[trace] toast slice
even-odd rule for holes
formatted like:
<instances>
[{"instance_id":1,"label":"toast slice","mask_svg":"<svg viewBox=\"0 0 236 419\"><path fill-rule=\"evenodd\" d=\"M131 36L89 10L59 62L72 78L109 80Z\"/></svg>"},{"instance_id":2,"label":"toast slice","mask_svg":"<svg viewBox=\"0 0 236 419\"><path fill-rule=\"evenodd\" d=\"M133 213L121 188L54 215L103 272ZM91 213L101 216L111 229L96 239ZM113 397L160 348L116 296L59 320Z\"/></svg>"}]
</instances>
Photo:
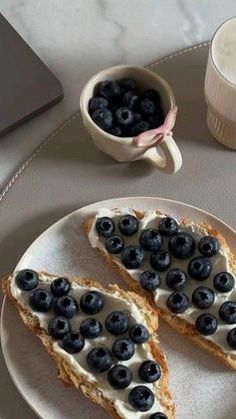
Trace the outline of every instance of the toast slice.
<instances>
[{"instance_id":1,"label":"toast slice","mask_svg":"<svg viewBox=\"0 0 236 419\"><path fill-rule=\"evenodd\" d=\"M235 257L231 251L224 237L205 223L198 224L188 219L176 220L169 216L158 211L144 211L122 208L120 209L100 209L93 217L86 220L85 225L85 230L90 243L120 275L126 282L131 290L145 297L152 305L157 315L161 316L170 326L180 333L189 337L201 347L219 358L231 368L236 369L236 285L234 279L236 272L236 264ZM163 241L160 249L154 253L151 266L151 252L141 247L141 251L144 255L144 260L137 262L136 268L130 267L130 263L124 262L126 246L140 246L140 236L142 231L148 229L155 229L159 231L160 221L162 226L161 236ZM192 258L205 256L198 250L200 239L207 236L215 238L219 248L216 255L206 256L208 273L207 278L194 278L189 273L189 265ZM113 229L110 235L117 235L121 238L120 247L124 246L122 250L115 254L113 249L109 248L109 239L104 237L104 232L99 231L98 221L104 217L108 217L114 222ZM189 233L196 243L189 247L190 256L183 258L173 250L174 236L179 236L179 232ZM125 230L124 222L127 214L135 217L138 221L137 231L130 235ZM200 287L210 288L210 295L205 295L206 301L199 301L199 293L202 289L195 293L194 304L192 300L193 291ZM221 320L224 315L219 316L219 310L222 304L229 301L233 304L227 309L231 311L231 319L226 312L227 319ZM151 284L152 290L145 280L141 280L141 274L145 271L152 272L156 282ZM168 276L169 271L176 268L184 272L184 277L180 276L178 281L173 284L173 274ZM220 272L226 272L230 275L230 279L224 278L224 274L222 274L216 290L214 277ZM168 253L164 258L165 266L160 266L160 260L158 256L163 250ZM231 286L226 284L230 290L222 292L222 281L231 282ZM174 231L165 231L166 221L171 218L169 224ZM210 334L207 327L203 322L209 321L209 313L211 317ZM207 254L212 250L206 247L203 253ZM182 308L178 307L178 298L181 300ZM202 318L197 321L201 314L206 314ZM168 260L172 263L168 266ZM147 246L144 241L143 247Z\"/></svg>"},{"instance_id":2,"label":"toast slice","mask_svg":"<svg viewBox=\"0 0 236 419\"><path fill-rule=\"evenodd\" d=\"M67 386L74 386L94 402L100 405L114 418L145 418L156 412L161 412L171 419L175 418L175 407L168 387L168 370L165 357L160 349L156 333L158 325L158 319L148 301L130 291L124 291L116 285L110 285L108 289L103 288L100 284L90 279L65 279L55 282L58 277L45 272L37 272L30 270L24 270L2 279L2 289L6 296L15 306L24 323L40 338L45 348L54 360L58 370L58 377ZM132 343L134 351L130 358L122 361L113 348L114 341L122 337L128 337L132 326L139 324L144 325L149 332L149 336L145 342L140 344ZM132 380L128 387L121 389L117 389L108 382L108 370L111 363L128 367L132 374ZM110 332L105 324L105 320L110 313L117 310L126 313L129 323L129 329L121 334ZM151 404L145 406L145 414L137 407L132 406L129 398L131 390L135 387L141 385L150 390L153 400ZM158 364L160 378L151 384L142 380L138 371L141 364L147 360L151 360ZM97 363L98 359L88 362L88 355L95 348L105 348L109 353L108 360L104 367ZM92 332L82 328L81 323L87 318L93 318L103 326L94 339L86 334L96 332L96 327ZM75 347L68 338L68 324L72 325L71 330L77 332L76 341L76 353L72 353ZM64 319L74 314L73 318L68 319L62 324L57 322L57 326L53 328L51 319L58 316ZM95 291L101 300L90 306L91 294ZM74 309L74 301L68 312L68 296L77 302L76 313ZM60 284L67 286L67 295L59 297L64 292L60 291ZM30 290L25 290L30 280ZM82 298L88 306L82 306ZM84 339L84 346L80 345ZM39 295L43 289L43 294Z\"/></svg>"}]
</instances>

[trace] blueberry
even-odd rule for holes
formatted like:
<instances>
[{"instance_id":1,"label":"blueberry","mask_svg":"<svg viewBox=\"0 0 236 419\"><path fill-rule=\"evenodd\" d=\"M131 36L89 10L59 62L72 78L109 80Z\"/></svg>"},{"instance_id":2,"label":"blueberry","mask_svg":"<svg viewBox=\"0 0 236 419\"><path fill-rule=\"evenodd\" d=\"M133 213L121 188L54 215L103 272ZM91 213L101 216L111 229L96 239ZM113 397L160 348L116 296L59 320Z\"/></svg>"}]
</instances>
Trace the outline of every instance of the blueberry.
<instances>
[{"instance_id":1,"label":"blueberry","mask_svg":"<svg viewBox=\"0 0 236 419\"><path fill-rule=\"evenodd\" d=\"M223 320L225 323L230 324L235 324L236 322L236 302L234 301L225 301L221 306L219 311L219 315L222 321Z\"/></svg>"},{"instance_id":2,"label":"blueberry","mask_svg":"<svg viewBox=\"0 0 236 419\"><path fill-rule=\"evenodd\" d=\"M136 112L133 114L134 122L135 123L140 122L142 119L142 115L140 113Z\"/></svg>"},{"instance_id":3,"label":"blueberry","mask_svg":"<svg viewBox=\"0 0 236 419\"><path fill-rule=\"evenodd\" d=\"M166 415L164 413L160 412L156 412L152 414L149 418L150 419L168 419Z\"/></svg>"},{"instance_id":4,"label":"blueberry","mask_svg":"<svg viewBox=\"0 0 236 419\"><path fill-rule=\"evenodd\" d=\"M107 317L105 321L105 325L107 329L111 334L116 335L120 335L128 331L129 325L129 318L127 314L121 311L112 311Z\"/></svg>"},{"instance_id":5,"label":"blueberry","mask_svg":"<svg viewBox=\"0 0 236 419\"><path fill-rule=\"evenodd\" d=\"M215 256L219 251L219 242L215 237L211 236L205 236L201 238L198 245L198 248L200 252L203 256L210 257Z\"/></svg>"},{"instance_id":6,"label":"blueberry","mask_svg":"<svg viewBox=\"0 0 236 419\"><path fill-rule=\"evenodd\" d=\"M162 217L159 223L159 230L162 235L167 237L172 236L177 233L178 233L178 225L175 219L174 219L170 217L164 217L163 219Z\"/></svg>"},{"instance_id":7,"label":"blueberry","mask_svg":"<svg viewBox=\"0 0 236 419\"><path fill-rule=\"evenodd\" d=\"M64 296L57 298L54 304L54 310L57 315L66 317L67 318L72 318L78 311L78 304L76 300L72 297L68 295Z\"/></svg>"},{"instance_id":8,"label":"blueberry","mask_svg":"<svg viewBox=\"0 0 236 419\"><path fill-rule=\"evenodd\" d=\"M219 291L223 293L231 291L234 287L234 278L232 274L228 272L221 272L216 275L215 276L213 280L214 284L214 287Z\"/></svg>"},{"instance_id":9,"label":"blueberry","mask_svg":"<svg viewBox=\"0 0 236 419\"><path fill-rule=\"evenodd\" d=\"M47 312L51 309L53 302L53 297L49 290L38 288L37 288L30 293L29 300L29 304L33 310L37 311L38 312Z\"/></svg>"},{"instance_id":10,"label":"blueberry","mask_svg":"<svg viewBox=\"0 0 236 419\"><path fill-rule=\"evenodd\" d=\"M176 292L171 293L168 298L167 301L167 307L168 307L170 311L177 314L182 313L189 307L189 300L186 294L182 293L178 291L174 291Z\"/></svg>"},{"instance_id":11,"label":"blueberry","mask_svg":"<svg viewBox=\"0 0 236 419\"><path fill-rule=\"evenodd\" d=\"M105 247L106 249L109 253L116 254L120 253L123 250L124 246L124 242L122 238L122 237L115 235L117 236L113 236L107 239L106 238Z\"/></svg>"},{"instance_id":12,"label":"blueberry","mask_svg":"<svg viewBox=\"0 0 236 419\"><path fill-rule=\"evenodd\" d=\"M148 383L153 383L160 379L161 375L161 371L160 367L156 362L149 360L143 362L142 363L139 368L138 372L140 379Z\"/></svg>"},{"instance_id":13,"label":"blueberry","mask_svg":"<svg viewBox=\"0 0 236 419\"><path fill-rule=\"evenodd\" d=\"M134 91L128 91L124 94L123 101L125 107L126 105L129 109L133 110L137 109L139 101L139 97L137 95Z\"/></svg>"},{"instance_id":14,"label":"blueberry","mask_svg":"<svg viewBox=\"0 0 236 419\"><path fill-rule=\"evenodd\" d=\"M86 338L90 339L94 339L98 337L102 334L102 325L97 319L91 318L87 318L83 320L80 325L80 333Z\"/></svg>"},{"instance_id":15,"label":"blueberry","mask_svg":"<svg viewBox=\"0 0 236 419\"><path fill-rule=\"evenodd\" d=\"M139 240L141 247L145 250L150 251L154 251L156 252L160 250L163 244L163 240L158 230L154 229L145 229L147 230L143 230L140 236Z\"/></svg>"},{"instance_id":16,"label":"blueberry","mask_svg":"<svg viewBox=\"0 0 236 419\"><path fill-rule=\"evenodd\" d=\"M116 112L116 117L118 124L119 124L123 127L127 127L131 125L133 122L133 114L132 110L127 107L120 107Z\"/></svg>"},{"instance_id":17,"label":"blueberry","mask_svg":"<svg viewBox=\"0 0 236 419\"><path fill-rule=\"evenodd\" d=\"M135 350L135 347L133 342L131 339L124 337L120 337L122 338L119 338L113 343L112 352L115 357L120 360L128 360L132 358L134 354Z\"/></svg>"},{"instance_id":18,"label":"blueberry","mask_svg":"<svg viewBox=\"0 0 236 419\"><path fill-rule=\"evenodd\" d=\"M96 291L87 291L81 298L80 302L80 306L83 312L90 315L94 315L97 314L103 309L104 305L104 298L102 294Z\"/></svg>"},{"instance_id":19,"label":"blueberry","mask_svg":"<svg viewBox=\"0 0 236 419\"><path fill-rule=\"evenodd\" d=\"M236 349L236 328L234 328L230 330L227 335L227 340L228 344L231 348Z\"/></svg>"},{"instance_id":20,"label":"blueberry","mask_svg":"<svg viewBox=\"0 0 236 419\"><path fill-rule=\"evenodd\" d=\"M212 271L213 268L212 263L209 259L202 256L200 257L196 257L192 259L189 263L188 268L188 272L190 276L194 279L199 280L203 280L207 279L210 275Z\"/></svg>"},{"instance_id":21,"label":"blueberry","mask_svg":"<svg viewBox=\"0 0 236 419\"><path fill-rule=\"evenodd\" d=\"M91 116L93 120L102 130L107 131L109 132L113 124L113 116L111 112L111 111L106 108L100 108L102 109L97 109L97 110L93 112Z\"/></svg>"},{"instance_id":22,"label":"blueberry","mask_svg":"<svg viewBox=\"0 0 236 419\"><path fill-rule=\"evenodd\" d=\"M124 78L120 80L119 79L118 83L121 88L122 91L131 91L136 89L137 88L136 83L133 79L128 78Z\"/></svg>"},{"instance_id":23,"label":"blueberry","mask_svg":"<svg viewBox=\"0 0 236 419\"><path fill-rule=\"evenodd\" d=\"M174 268L169 271L166 276L166 283L169 288L175 291L180 290L184 288L187 282L188 278L186 273L178 268Z\"/></svg>"},{"instance_id":24,"label":"blueberry","mask_svg":"<svg viewBox=\"0 0 236 419\"><path fill-rule=\"evenodd\" d=\"M156 105L155 104L151 99L146 98L142 100L141 99L140 106L141 110L143 114L147 115L151 115L155 113L156 109Z\"/></svg>"},{"instance_id":25,"label":"blueberry","mask_svg":"<svg viewBox=\"0 0 236 419\"><path fill-rule=\"evenodd\" d=\"M142 120L138 122L133 124L130 129L130 136L133 137L134 137L150 129L150 124L146 121Z\"/></svg>"},{"instance_id":26,"label":"blueberry","mask_svg":"<svg viewBox=\"0 0 236 419\"><path fill-rule=\"evenodd\" d=\"M70 332L63 338L62 345L63 349L67 352L71 354L74 354L80 352L83 348L85 343L84 338L80 333L74 332Z\"/></svg>"},{"instance_id":27,"label":"blueberry","mask_svg":"<svg viewBox=\"0 0 236 419\"><path fill-rule=\"evenodd\" d=\"M197 318L196 323L196 328L198 331L200 333L205 336L208 336L213 334L216 332L218 325L218 321L216 317L209 313L204 313Z\"/></svg>"},{"instance_id":28,"label":"blueberry","mask_svg":"<svg viewBox=\"0 0 236 419\"><path fill-rule=\"evenodd\" d=\"M48 332L50 336L51 336L55 339L61 339L68 334L71 330L71 328L70 321L66 318L62 316L58 316L58 317L51 318L48 323Z\"/></svg>"},{"instance_id":29,"label":"blueberry","mask_svg":"<svg viewBox=\"0 0 236 419\"><path fill-rule=\"evenodd\" d=\"M164 115L162 110L160 110L160 112L154 114L149 116L148 117L147 119L150 125L150 129L152 129L156 128L160 126L164 123Z\"/></svg>"},{"instance_id":30,"label":"blueberry","mask_svg":"<svg viewBox=\"0 0 236 419\"><path fill-rule=\"evenodd\" d=\"M144 261L144 253L141 247L139 246L134 246L130 245L123 249L121 256L121 260L124 266L128 269L136 269L140 267Z\"/></svg>"},{"instance_id":31,"label":"blueberry","mask_svg":"<svg viewBox=\"0 0 236 419\"><path fill-rule=\"evenodd\" d=\"M96 347L89 352L87 356L87 362L89 369L95 373L101 373L107 371L111 366L113 362L112 355L110 351L104 347Z\"/></svg>"},{"instance_id":32,"label":"blueberry","mask_svg":"<svg viewBox=\"0 0 236 419\"><path fill-rule=\"evenodd\" d=\"M151 409L154 403L154 397L153 393L148 387L139 385L140 386L135 386L130 392L128 398L128 400L130 404L135 410L145 412Z\"/></svg>"},{"instance_id":33,"label":"blueberry","mask_svg":"<svg viewBox=\"0 0 236 419\"><path fill-rule=\"evenodd\" d=\"M145 343L149 338L149 333L147 329L144 325L140 324L135 324L137 325L132 326L129 333L130 337L134 343L139 344Z\"/></svg>"},{"instance_id":34,"label":"blueberry","mask_svg":"<svg viewBox=\"0 0 236 419\"><path fill-rule=\"evenodd\" d=\"M141 274L140 279L140 284L144 290L153 291L160 287L161 282L161 279L159 275L155 272L147 271L145 271Z\"/></svg>"},{"instance_id":35,"label":"blueberry","mask_svg":"<svg viewBox=\"0 0 236 419\"><path fill-rule=\"evenodd\" d=\"M108 102L105 98L97 96L90 99L89 104L89 110L90 114L97 110L98 109L103 109L108 107Z\"/></svg>"},{"instance_id":36,"label":"blueberry","mask_svg":"<svg viewBox=\"0 0 236 419\"><path fill-rule=\"evenodd\" d=\"M107 80L102 82L101 83L99 87L99 95L100 95L109 101L117 99L121 94L121 89L119 85L116 81Z\"/></svg>"},{"instance_id":37,"label":"blueberry","mask_svg":"<svg viewBox=\"0 0 236 419\"><path fill-rule=\"evenodd\" d=\"M114 127L111 127L110 131L109 131L111 135L118 136L116 137L121 137L122 135L122 131L121 127L117 126L112 126Z\"/></svg>"},{"instance_id":38,"label":"blueberry","mask_svg":"<svg viewBox=\"0 0 236 419\"><path fill-rule=\"evenodd\" d=\"M114 221L111 218L107 217L100 217L102 218L98 218L96 222L96 229L98 233L107 238L112 236L115 229Z\"/></svg>"},{"instance_id":39,"label":"blueberry","mask_svg":"<svg viewBox=\"0 0 236 419\"><path fill-rule=\"evenodd\" d=\"M19 271L16 276L16 280L17 286L21 289L25 291L29 291L32 290L38 286L39 282L39 278L38 273L30 269L26 269Z\"/></svg>"},{"instance_id":40,"label":"blueberry","mask_svg":"<svg viewBox=\"0 0 236 419\"><path fill-rule=\"evenodd\" d=\"M132 380L132 373L130 369L126 366L118 364L111 368L108 373L108 381L111 386L116 389L123 389L129 386Z\"/></svg>"},{"instance_id":41,"label":"blueberry","mask_svg":"<svg viewBox=\"0 0 236 419\"><path fill-rule=\"evenodd\" d=\"M134 234L138 231L139 225L138 219L134 216L128 214L121 217L118 224L118 227L121 233L126 236L130 236Z\"/></svg>"},{"instance_id":42,"label":"blueberry","mask_svg":"<svg viewBox=\"0 0 236 419\"><path fill-rule=\"evenodd\" d=\"M52 293L54 297L60 297L68 294L70 290L71 286L69 281L68 280L68 279L61 277L59 277L52 282L50 288Z\"/></svg>"},{"instance_id":43,"label":"blueberry","mask_svg":"<svg viewBox=\"0 0 236 419\"><path fill-rule=\"evenodd\" d=\"M166 271L170 266L171 264L171 257L169 253L165 251L161 251L160 253L155 253L151 254L150 259L150 263L153 269L162 272Z\"/></svg>"},{"instance_id":44,"label":"blueberry","mask_svg":"<svg viewBox=\"0 0 236 419\"><path fill-rule=\"evenodd\" d=\"M152 100L155 104L159 104L161 100L160 93L153 89L149 89L145 91L142 94L142 98L146 98Z\"/></svg>"},{"instance_id":45,"label":"blueberry","mask_svg":"<svg viewBox=\"0 0 236 419\"><path fill-rule=\"evenodd\" d=\"M192 236L188 233L181 232L176 234L175 234L170 238L168 246L169 250L174 257L181 259L185 259L191 257L195 250L196 245L194 240Z\"/></svg>"},{"instance_id":46,"label":"blueberry","mask_svg":"<svg viewBox=\"0 0 236 419\"><path fill-rule=\"evenodd\" d=\"M205 287L199 287L195 289L192 295L192 301L194 305L198 308L203 309L207 309L211 307L214 302L215 298L214 292L209 288Z\"/></svg>"}]
</instances>

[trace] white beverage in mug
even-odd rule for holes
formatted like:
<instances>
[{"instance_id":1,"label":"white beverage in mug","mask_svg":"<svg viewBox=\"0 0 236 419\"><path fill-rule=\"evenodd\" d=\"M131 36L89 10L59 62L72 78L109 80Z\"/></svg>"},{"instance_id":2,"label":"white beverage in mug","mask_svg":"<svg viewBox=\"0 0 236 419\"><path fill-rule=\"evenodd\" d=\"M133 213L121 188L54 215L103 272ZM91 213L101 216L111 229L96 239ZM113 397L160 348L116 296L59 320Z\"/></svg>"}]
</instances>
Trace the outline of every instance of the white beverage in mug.
<instances>
[{"instance_id":1,"label":"white beverage in mug","mask_svg":"<svg viewBox=\"0 0 236 419\"><path fill-rule=\"evenodd\" d=\"M208 108L207 117L208 128L214 137L221 143L229 148L236 149L236 18L232 18L223 24L216 32L214 36L210 47L206 74L205 83L205 96Z\"/></svg>"}]
</instances>

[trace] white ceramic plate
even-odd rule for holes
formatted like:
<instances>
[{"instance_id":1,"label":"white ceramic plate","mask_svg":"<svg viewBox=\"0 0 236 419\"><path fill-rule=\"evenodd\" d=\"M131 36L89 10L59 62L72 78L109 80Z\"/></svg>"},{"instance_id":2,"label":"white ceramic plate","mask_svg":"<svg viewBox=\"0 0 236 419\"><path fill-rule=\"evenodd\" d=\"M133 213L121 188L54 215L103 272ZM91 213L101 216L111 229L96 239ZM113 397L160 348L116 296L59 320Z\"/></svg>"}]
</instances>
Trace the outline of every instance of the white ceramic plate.
<instances>
[{"instance_id":1,"label":"white ceramic plate","mask_svg":"<svg viewBox=\"0 0 236 419\"><path fill-rule=\"evenodd\" d=\"M189 217L196 221L205 221L224 235L234 251L236 233L228 226L213 216L196 208L174 201L156 198L122 198L102 202L87 206L72 213L60 220L39 236L28 249L18 264L17 269L29 267L36 269L44 269L59 274L66 274L94 277L105 284L116 281L121 282L117 276L106 266L104 262L90 247L83 231L83 220L101 207L129 207L147 210L158 209L178 217ZM3 352L11 377L24 398L39 416L46 419L92 419L96 411L96 419L104 419L108 418L104 411L90 402L75 389L66 389L57 378L55 365L43 348L40 342L24 325L9 302L5 301L2 311L2 331L1 336ZM198 348L187 339L178 335L162 323L160 329L160 338L167 357L170 369L170 381L174 399L177 406L177 418L182 419L235 419L236 402L235 397L235 374L218 361ZM141 419L148 419L149 414L143 414Z\"/></svg>"}]
</instances>

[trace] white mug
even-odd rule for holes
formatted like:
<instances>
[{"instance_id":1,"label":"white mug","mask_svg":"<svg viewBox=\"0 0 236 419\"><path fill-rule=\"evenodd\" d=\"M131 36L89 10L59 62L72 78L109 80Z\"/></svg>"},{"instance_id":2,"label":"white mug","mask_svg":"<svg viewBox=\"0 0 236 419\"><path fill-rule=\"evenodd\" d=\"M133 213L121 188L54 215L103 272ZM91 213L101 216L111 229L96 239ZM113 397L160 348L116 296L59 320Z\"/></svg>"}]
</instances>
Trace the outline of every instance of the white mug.
<instances>
[{"instance_id":1,"label":"white mug","mask_svg":"<svg viewBox=\"0 0 236 419\"><path fill-rule=\"evenodd\" d=\"M151 141L149 145L138 144L133 137L117 137L106 132L97 126L90 116L88 110L89 101L95 94L97 85L102 81L107 80L118 80L124 78L133 78L142 92L147 89L155 89L160 94L165 117L174 112L175 113L176 108L174 95L170 86L164 79L153 72L144 68L140 67L125 65L121 65L109 68L95 75L87 82L82 91L80 99L80 106L83 122L90 134L96 146L102 151L120 162L130 162L138 160L145 160L160 170L170 174L176 173L182 165L182 159L180 151L173 138L171 130L164 130L163 135L157 134L155 137L152 130L145 132L146 137L150 136ZM157 145L161 147L162 155L158 152ZM172 118L172 124L171 128L173 127L175 118Z\"/></svg>"}]
</instances>

